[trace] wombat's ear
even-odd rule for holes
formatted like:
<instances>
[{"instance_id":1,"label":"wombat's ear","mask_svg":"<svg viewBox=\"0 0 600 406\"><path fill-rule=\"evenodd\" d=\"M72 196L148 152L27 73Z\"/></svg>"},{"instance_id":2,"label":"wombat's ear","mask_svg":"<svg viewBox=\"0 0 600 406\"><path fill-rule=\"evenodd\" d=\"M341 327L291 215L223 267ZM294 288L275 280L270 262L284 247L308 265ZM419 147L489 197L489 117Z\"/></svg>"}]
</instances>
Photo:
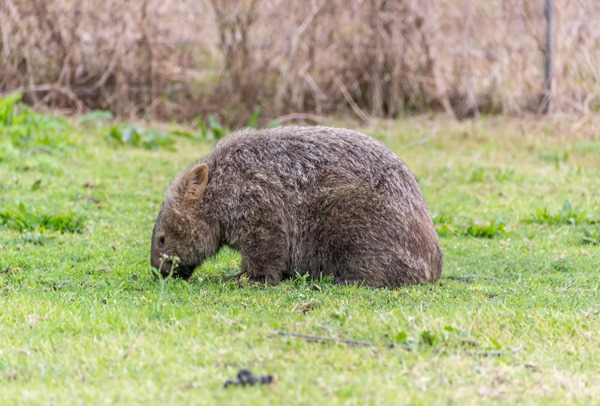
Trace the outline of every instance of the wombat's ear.
<instances>
[{"instance_id":1,"label":"wombat's ear","mask_svg":"<svg viewBox=\"0 0 600 406\"><path fill-rule=\"evenodd\" d=\"M209 175L208 166L206 163L202 163L195 166L189 171L187 178L187 185L185 195L185 200L200 200L203 195L208 183L208 173Z\"/></svg>"}]
</instances>

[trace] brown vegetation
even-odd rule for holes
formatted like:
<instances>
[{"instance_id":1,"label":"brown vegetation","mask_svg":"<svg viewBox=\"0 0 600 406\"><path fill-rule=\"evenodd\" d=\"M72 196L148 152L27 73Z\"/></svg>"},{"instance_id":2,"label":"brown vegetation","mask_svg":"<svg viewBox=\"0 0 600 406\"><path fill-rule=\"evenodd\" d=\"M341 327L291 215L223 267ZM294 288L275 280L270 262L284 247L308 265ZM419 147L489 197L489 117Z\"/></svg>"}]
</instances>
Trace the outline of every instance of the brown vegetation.
<instances>
[{"instance_id":1,"label":"brown vegetation","mask_svg":"<svg viewBox=\"0 0 600 406\"><path fill-rule=\"evenodd\" d=\"M371 116L395 116L415 111L444 110L462 117L487 112L537 111L544 88L543 53L546 26L542 0L312 0L291 2L283 0L134 0L127 2L116 0L0 0L0 94L21 90L28 102L42 106L80 110L92 108L108 109L123 116L188 117L213 112L230 121L243 122L257 108L272 116L300 112L320 114L349 110L364 120ZM552 91L554 110L586 113L600 107L600 32L597 22L600 18L600 4L594 0L555 0L556 18L554 76Z\"/></svg>"}]
</instances>

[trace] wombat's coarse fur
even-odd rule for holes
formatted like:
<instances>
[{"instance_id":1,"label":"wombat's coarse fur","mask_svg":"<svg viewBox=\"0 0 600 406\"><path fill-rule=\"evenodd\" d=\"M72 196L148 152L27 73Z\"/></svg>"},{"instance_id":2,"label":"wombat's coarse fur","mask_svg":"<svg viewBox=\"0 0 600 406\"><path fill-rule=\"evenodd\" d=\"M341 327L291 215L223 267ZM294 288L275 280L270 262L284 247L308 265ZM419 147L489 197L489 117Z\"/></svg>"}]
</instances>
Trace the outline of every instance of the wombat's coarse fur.
<instances>
[{"instance_id":1,"label":"wombat's coarse fur","mask_svg":"<svg viewBox=\"0 0 600 406\"><path fill-rule=\"evenodd\" d=\"M322 127L281 127L267 130L241 130L221 140L204 160L181 173L168 188L153 233L151 264L166 275L172 271L175 276L189 278L195 268L226 244L240 251L242 256L241 271L251 280L276 284L285 278L309 273L312 277L332 275L337 283L355 283L378 287L394 287L437 280L442 270L442 253L437 234L418 185L406 165L387 147L367 136L350 130ZM175 265L167 256L180 258Z\"/></svg>"}]
</instances>

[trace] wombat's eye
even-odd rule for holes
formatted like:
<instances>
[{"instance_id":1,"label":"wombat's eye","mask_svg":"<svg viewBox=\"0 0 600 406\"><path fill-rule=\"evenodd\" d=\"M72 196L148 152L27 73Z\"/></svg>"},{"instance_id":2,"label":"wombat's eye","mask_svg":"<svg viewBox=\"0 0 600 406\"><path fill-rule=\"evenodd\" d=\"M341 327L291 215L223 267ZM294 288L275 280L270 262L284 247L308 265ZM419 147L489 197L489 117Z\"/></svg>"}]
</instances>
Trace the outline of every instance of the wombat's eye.
<instances>
[{"instance_id":1,"label":"wombat's eye","mask_svg":"<svg viewBox=\"0 0 600 406\"><path fill-rule=\"evenodd\" d=\"M164 236L160 236L158 240L158 244L159 248L162 248L163 247L165 242L165 238Z\"/></svg>"}]
</instances>

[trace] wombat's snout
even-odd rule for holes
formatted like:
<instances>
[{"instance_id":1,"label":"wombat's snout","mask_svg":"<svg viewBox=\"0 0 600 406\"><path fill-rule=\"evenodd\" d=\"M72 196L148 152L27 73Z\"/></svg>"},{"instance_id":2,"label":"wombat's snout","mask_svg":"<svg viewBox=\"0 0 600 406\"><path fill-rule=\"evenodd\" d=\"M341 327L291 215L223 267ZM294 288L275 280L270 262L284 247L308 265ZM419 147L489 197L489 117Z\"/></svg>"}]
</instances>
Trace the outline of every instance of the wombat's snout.
<instances>
[{"instance_id":1,"label":"wombat's snout","mask_svg":"<svg viewBox=\"0 0 600 406\"><path fill-rule=\"evenodd\" d=\"M153 252L151 256L151 261L150 261L152 268L153 268L161 272L162 275L166 276L171 270L173 265L172 261L167 260L165 259L161 259L161 255Z\"/></svg>"},{"instance_id":2,"label":"wombat's snout","mask_svg":"<svg viewBox=\"0 0 600 406\"><path fill-rule=\"evenodd\" d=\"M167 255L163 252L165 241L165 235L162 233L160 233L153 237L153 241L151 251L151 266L155 269L159 270L163 276L168 276L173 270L173 261L169 259Z\"/></svg>"},{"instance_id":3,"label":"wombat's snout","mask_svg":"<svg viewBox=\"0 0 600 406\"><path fill-rule=\"evenodd\" d=\"M175 274L178 266L174 266L173 260L159 250L154 250L151 254L151 267L159 271L165 277L172 273Z\"/></svg>"},{"instance_id":4,"label":"wombat's snout","mask_svg":"<svg viewBox=\"0 0 600 406\"><path fill-rule=\"evenodd\" d=\"M194 267L187 266L180 264L175 264L172 260L161 255L154 255L154 252L151 258L151 266L155 269L159 271L163 277L171 276L175 278L181 278L186 280L190 278L194 270Z\"/></svg>"}]
</instances>

